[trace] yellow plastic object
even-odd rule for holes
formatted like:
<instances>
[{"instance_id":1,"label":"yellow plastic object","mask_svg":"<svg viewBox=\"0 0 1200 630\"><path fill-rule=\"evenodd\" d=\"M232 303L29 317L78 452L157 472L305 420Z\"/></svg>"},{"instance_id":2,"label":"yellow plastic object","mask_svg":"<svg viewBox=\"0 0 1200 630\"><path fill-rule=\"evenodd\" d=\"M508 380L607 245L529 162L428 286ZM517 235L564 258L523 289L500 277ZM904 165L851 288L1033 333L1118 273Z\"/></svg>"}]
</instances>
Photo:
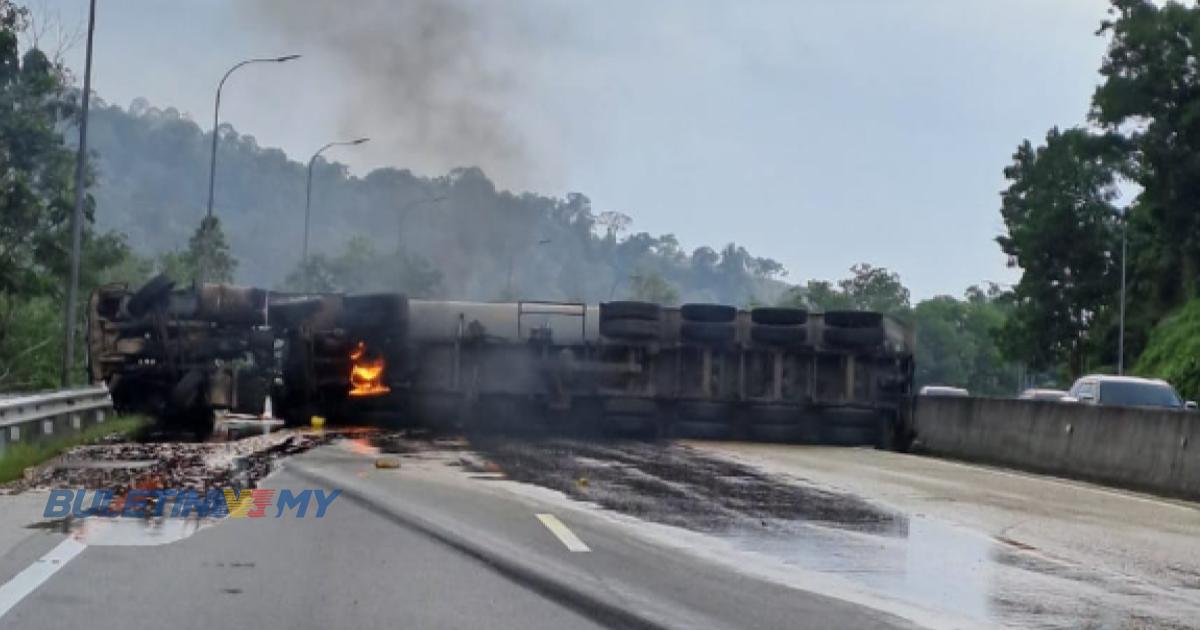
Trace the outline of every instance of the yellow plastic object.
<instances>
[{"instance_id":1,"label":"yellow plastic object","mask_svg":"<svg viewBox=\"0 0 1200 630\"><path fill-rule=\"evenodd\" d=\"M327 420L323 416L315 415L310 418L311 426L315 429L323 429Z\"/></svg>"}]
</instances>

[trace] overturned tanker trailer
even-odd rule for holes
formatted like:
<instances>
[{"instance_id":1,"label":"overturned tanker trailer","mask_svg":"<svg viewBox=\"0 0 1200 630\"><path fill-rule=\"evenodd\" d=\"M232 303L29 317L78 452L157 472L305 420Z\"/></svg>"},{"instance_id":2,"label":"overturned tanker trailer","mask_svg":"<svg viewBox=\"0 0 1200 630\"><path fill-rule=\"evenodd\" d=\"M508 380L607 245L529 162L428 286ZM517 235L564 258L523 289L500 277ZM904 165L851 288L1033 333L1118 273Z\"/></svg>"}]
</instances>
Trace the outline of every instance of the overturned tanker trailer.
<instances>
[{"instance_id":1,"label":"overturned tanker trailer","mask_svg":"<svg viewBox=\"0 0 1200 630\"><path fill-rule=\"evenodd\" d=\"M108 382L116 404L149 411L168 421L201 424L214 408L257 413L269 394L275 413L296 424L316 414L344 423L405 424L511 432L566 431L629 437L663 436L905 447L911 439L913 334L903 323L873 311L808 312L802 309L767 307L746 311L719 304L687 304L677 308L623 300L596 305L550 302L490 303L407 299L399 294L341 295L291 295L220 285L204 285L177 290L161 276L132 294L122 286L104 287L93 296L89 313L89 355L91 378Z\"/></svg>"}]
</instances>

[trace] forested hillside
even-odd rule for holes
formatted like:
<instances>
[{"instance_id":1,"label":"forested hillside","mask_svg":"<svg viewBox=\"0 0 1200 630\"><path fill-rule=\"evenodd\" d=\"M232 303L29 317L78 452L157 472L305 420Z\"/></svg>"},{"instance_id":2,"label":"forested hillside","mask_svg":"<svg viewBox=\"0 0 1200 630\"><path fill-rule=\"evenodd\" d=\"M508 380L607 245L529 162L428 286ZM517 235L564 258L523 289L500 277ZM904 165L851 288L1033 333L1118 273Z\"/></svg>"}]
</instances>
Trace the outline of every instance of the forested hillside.
<instances>
[{"instance_id":1,"label":"forested hillside","mask_svg":"<svg viewBox=\"0 0 1200 630\"><path fill-rule=\"evenodd\" d=\"M783 289L781 264L755 256L734 244L683 251L674 236L633 232L630 217L593 208L586 195L573 193L563 198L498 190L482 171L468 166L437 177L422 177L403 169L381 168L359 177L349 175L344 165L317 160L314 171L310 251L315 254L311 276L321 282L316 288L352 290L395 289L417 294L474 299L497 299L509 294L528 299L599 300L659 284L671 288L675 299L720 301L739 304L774 301ZM126 234L136 252L156 256L184 246L205 212L210 135L172 108L158 109L140 99L127 108L102 103L91 113L91 142L95 156L97 224ZM215 208L237 264L235 278L240 282L273 287L284 285L289 275L297 282L303 235L305 165L226 126L221 129Z\"/></svg>"}]
</instances>

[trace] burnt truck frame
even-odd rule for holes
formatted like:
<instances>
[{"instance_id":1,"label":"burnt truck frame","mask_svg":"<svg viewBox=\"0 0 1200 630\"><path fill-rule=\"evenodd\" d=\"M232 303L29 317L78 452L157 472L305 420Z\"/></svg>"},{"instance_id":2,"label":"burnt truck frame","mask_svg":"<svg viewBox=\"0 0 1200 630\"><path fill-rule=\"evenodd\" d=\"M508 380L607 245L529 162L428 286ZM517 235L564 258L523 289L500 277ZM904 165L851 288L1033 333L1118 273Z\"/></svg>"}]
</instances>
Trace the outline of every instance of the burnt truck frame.
<instances>
[{"instance_id":1,"label":"burnt truck frame","mask_svg":"<svg viewBox=\"0 0 1200 630\"><path fill-rule=\"evenodd\" d=\"M89 373L94 382L107 382L118 407L152 413L166 423L202 431L214 408L258 415L269 397L275 413L291 424L305 423L315 414L346 424L420 425L451 430L484 430L510 433L560 431L621 437L731 439L907 448L912 436L913 332L890 316L864 311L811 312L794 308L766 307L743 310L720 304L686 304L677 308L627 300L595 304L531 301L496 303L408 299L400 294L296 295L209 283L180 289L160 275L135 292L120 284L101 288L90 298L88 331Z\"/></svg>"}]
</instances>

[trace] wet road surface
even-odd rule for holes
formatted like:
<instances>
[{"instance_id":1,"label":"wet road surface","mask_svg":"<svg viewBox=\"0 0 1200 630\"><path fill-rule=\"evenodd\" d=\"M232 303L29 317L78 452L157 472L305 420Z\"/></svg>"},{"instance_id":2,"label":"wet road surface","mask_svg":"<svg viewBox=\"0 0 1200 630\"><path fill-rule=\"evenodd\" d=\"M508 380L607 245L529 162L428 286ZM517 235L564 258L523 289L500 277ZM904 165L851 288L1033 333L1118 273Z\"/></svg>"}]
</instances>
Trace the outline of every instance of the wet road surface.
<instances>
[{"instance_id":1,"label":"wet road surface","mask_svg":"<svg viewBox=\"0 0 1200 630\"><path fill-rule=\"evenodd\" d=\"M1065 481L863 449L701 443L683 444L554 440L426 440L381 434L342 441L284 460L283 469L264 479L263 486L298 489L318 483L347 491L325 520L277 519L151 524L135 521L55 526L29 514L17 543L0 552L0 583L18 573L71 535L90 544L0 620L4 627L68 627L87 619L90 627L159 627L179 618L276 627L415 627L576 627L628 625L602 613L605 602L635 613L635 618L670 627L885 627L1200 628L1200 512L1194 505ZM117 601L162 610L134 618L105 614ZM589 596L578 600L540 582L545 575ZM375 468L380 453L395 455L400 469Z\"/></svg>"}]
</instances>

